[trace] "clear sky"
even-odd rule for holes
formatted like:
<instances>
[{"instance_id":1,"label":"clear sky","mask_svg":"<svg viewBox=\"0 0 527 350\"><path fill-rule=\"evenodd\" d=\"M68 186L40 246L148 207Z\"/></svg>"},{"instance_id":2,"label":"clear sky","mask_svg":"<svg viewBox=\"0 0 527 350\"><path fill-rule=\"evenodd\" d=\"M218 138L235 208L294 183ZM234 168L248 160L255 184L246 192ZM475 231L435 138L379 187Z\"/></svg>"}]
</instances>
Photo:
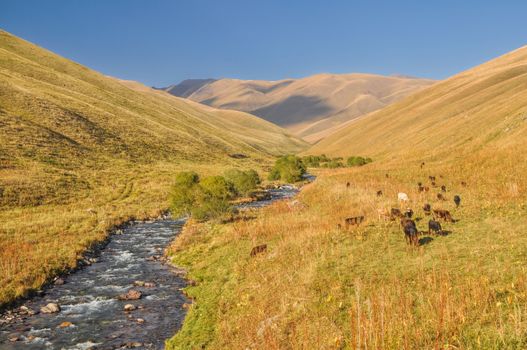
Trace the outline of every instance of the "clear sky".
<instances>
[{"instance_id":1,"label":"clear sky","mask_svg":"<svg viewBox=\"0 0 527 350\"><path fill-rule=\"evenodd\" d=\"M140 81L148 85L165 86L187 78L217 78L224 77L273 80L300 77L323 72L338 73L363 72L383 74L401 74L441 79L527 44L527 0L496 0L386 1L232 0L187 0L183 1L143 0L50 0L44 1L0 0L0 28L108 75Z\"/></svg>"}]
</instances>

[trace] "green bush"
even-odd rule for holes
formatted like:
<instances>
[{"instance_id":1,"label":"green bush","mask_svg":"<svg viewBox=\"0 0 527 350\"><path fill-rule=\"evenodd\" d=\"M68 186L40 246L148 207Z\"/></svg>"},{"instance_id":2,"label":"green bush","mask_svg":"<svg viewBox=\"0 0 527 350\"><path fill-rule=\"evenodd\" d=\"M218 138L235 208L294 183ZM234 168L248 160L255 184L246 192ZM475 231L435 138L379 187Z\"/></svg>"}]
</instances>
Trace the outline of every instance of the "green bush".
<instances>
[{"instance_id":1,"label":"green bush","mask_svg":"<svg viewBox=\"0 0 527 350\"><path fill-rule=\"evenodd\" d=\"M176 178L170 194L170 205L171 211L174 216L178 216L189 215L199 221L216 218L232 211L232 207L229 202L235 195L234 185L221 176L214 176L206 177L200 180L197 174L192 172L183 172L176 175Z\"/></svg>"},{"instance_id":2,"label":"green bush","mask_svg":"<svg viewBox=\"0 0 527 350\"><path fill-rule=\"evenodd\" d=\"M199 176L194 172L182 172L177 174L176 173L175 181L170 193L170 207L171 211L174 216L183 216L190 215L193 208L194 208L196 195L199 190Z\"/></svg>"},{"instance_id":3,"label":"green bush","mask_svg":"<svg viewBox=\"0 0 527 350\"><path fill-rule=\"evenodd\" d=\"M326 167L329 168L333 169L336 168L343 168L344 166L344 164L342 162L335 159L332 160L328 162Z\"/></svg>"},{"instance_id":4,"label":"green bush","mask_svg":"<svg viewBox=\"0 0 527 350\"><path fill-rule=\"evenodd\" d=\"M280 158L276 160L275 164L271 171L269 175L269 180L280 180L291 183L302 180L302 175L304 175L306 171L305 166L300 158L296 156L292 155L287 155Z\"/></svg>"},{"instance_id":5,"label":"green bush","mask_svg":"<svg viewBox=\"0 0 527 350\"><path fill-rule=\"evenodd\" d=\"M353 167L358 166L362 166L364 165L372 162L372 159L370 158L364 158L360 156L352 156L348 158L347 161L348 166Z\"/></svg>"},{"instance_id":6,"label":"green bush","mask_svg":"<svg viewBox=\"0 0 527 350\"><path fill-rule=\"evenodd\" d=\"M236 169L231 169L226 171L224 175L227 180L232 183L237 194L244 196L246 196L260 184L260 179L258 173L254 170L243 171Z\"/></svg>"}]
</instances>

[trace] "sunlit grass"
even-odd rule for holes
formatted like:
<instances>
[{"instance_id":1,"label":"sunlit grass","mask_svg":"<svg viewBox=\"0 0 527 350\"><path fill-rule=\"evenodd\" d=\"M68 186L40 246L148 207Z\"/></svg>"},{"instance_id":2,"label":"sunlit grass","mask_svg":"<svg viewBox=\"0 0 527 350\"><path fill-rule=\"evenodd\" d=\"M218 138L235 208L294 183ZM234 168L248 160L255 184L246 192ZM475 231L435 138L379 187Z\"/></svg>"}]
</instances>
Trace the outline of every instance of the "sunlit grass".
<instances>
[{"instance_id":1,"label":"sunlit grass","mask_svg":"<svg viewBox=\"0 0 527 350\"><path fill-rule=\"evenodd\" d=\"M305 205L292 210L286 203L277 203L256 214L257 219L226 225L188 227L173 247L173 261L190 269L189 277L197 281L197 286L187 288L188 293L196 298L181 332L169 342L171 348L221 348L282 349L286 348L409 349L471 349L488 348L521 349L527 345L527 282L526 278L527 226L525 201L527 197L526 165L506 161L516 153L505 151L494 154L479 154L467 159L461 166L447 161L430 164L420 170L419 163L396 167L386 164L372 164L361 168L321 172L316 182L305 187L298 199ZM400 226L379 216L378 209L398 207L397 196L398 191L406 192L411 200L410 205L422 219L417 224L419 229L426 230L428 218L420 208L426 202L451 211L457 223L443 223L444 229L452 232L447 236L431 236L431 241L416 248L406 245ZM438 185L447 185L446 202L436 200L437 187L425 195L417 191L417 181L428 182L428 175L438 176ZM367 222L358 228L345 231L336 227L345 217L366 214ZM252 246L268 243L269 253L255 258L248 256ZM452 198L455 193L462 196L462 206L456 209ZM384 197L376 197L377 190L383 190Z\"/></svg>"}]
</instances>

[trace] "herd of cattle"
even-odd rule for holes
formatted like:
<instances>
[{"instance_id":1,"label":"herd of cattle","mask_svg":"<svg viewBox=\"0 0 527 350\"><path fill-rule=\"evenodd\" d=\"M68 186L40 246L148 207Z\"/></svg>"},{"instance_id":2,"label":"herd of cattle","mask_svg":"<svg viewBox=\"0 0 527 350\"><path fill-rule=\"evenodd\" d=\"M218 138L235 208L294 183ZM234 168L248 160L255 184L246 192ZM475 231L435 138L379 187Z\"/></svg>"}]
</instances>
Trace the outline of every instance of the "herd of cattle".
<instances>
[{"instance_id":1,"label":"herd of cattle","mask_svg":"<svg viewBox=\"0 0 527 350\"><path fill-rule=\"evenodd\" d=\"M433 209L431 204L427 203L422 207L424 214L431 217L428 222L428 231L419 231L415 222L421 218L414 218L414 211L408 206L410 202L408 194L401 192L398 195L398 200L401 207L406 206L405 211L398 208L393 208L388 212L381 211L378 213L393 221L399 220L401 228L404 233L406 242L411 245L415 246L419 246L419 236L424 234L433 235L445 235L449 232L443 230L441 225L440 220L453 223L456 221L448 210L442 209ZM445 185L438 186L436 180L436 176L429 176L430 183L431 188L440 188L441 192L437 193L436 198L440 201L445 201L447 200L444 194L448 191ZM347 229L353 226L359 226L365 219L364 215L354 217L345 218L344 225ZM418 192L430 192L430 187L420 182L416 184ZM457 194L452 197L454 203L457 209L461 203L461 197ZM383 196L383 190L378 190L376 194L378 198ZM464 181L460 183L464 187L468 186ZM345 186L348 188L352 185L348 182ZM390 177L387 173L385 177Z\"/></svg>"}]
</instances>

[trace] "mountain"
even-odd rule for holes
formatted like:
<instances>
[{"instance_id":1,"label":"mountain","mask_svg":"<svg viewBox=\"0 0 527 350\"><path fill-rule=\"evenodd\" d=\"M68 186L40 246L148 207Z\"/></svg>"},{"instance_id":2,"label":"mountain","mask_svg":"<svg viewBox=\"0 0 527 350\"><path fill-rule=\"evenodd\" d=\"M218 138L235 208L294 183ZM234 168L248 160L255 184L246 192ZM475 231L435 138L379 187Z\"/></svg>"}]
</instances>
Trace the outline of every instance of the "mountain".
<instances>
[{"instance_id":1,"label":"mountain","mask_svg":"<svg viewBox=\"0 0 527 350\"><path fill-rule=\"evenodd\" d=\"M430 157L448 158L454 156L468 155L481 150L516 149L525 151L527 123L527 46L514 51L438 83L399 102L351 122L346 127L325 139L310 149L308 153L324 153L335 155L361 154L376 157L421 157L425 154Z\"/></svg>"},{"instance_id":2,"label":"mountain","mask_svg":"<svg viewBox=\"0 0 527 350\"><path fill-rule=\"evenodd\" d=\"M183 81L178 84L169 86L170 87L158 89L160 90L164 90L168 92L173 95L180 97L187 98L202 87L209 84L217 80L215 79L188 79Z\"/></svg>"},{"instance_id":3,"label":"mountain","mask_svg":"<svg viewBox=\"0 0 527 350\"><path fill-rule=\"evenodd\" d=\"M276 125L243 112L216 109L151 89L138 83L121 81L101 74L0 30L0 221L2 225L0 244L0 282L0 306L42 286L51 275L75 266L83 251L106 237L111 228L133 218L141 219L157 215L168 206L168 192L177 171L196 170L203 174L217 174L230 167L259 169L274 160L274 155L297 152L306 148L307 144ZM247 155L245 159L235 159L232 154Z\"/></svg>"},{"instance_id":4,"label":"mountain","mask_svg":"<svg viewBox=\"0 0 527 350\"><path fill-rule=\"evenodd\" d=\"M336 131L344 124L360 116L382 108L408 95L434 83L436 81L400 76L382 76L370 74L321 74L299 79L289 79L277 81L223 79L207 81L183 81L181 84L164 89L170 93L218 108L245 111L263 118L286 128L296 135L310 142L315 142Z\"/></svg>"}]
</instances>

